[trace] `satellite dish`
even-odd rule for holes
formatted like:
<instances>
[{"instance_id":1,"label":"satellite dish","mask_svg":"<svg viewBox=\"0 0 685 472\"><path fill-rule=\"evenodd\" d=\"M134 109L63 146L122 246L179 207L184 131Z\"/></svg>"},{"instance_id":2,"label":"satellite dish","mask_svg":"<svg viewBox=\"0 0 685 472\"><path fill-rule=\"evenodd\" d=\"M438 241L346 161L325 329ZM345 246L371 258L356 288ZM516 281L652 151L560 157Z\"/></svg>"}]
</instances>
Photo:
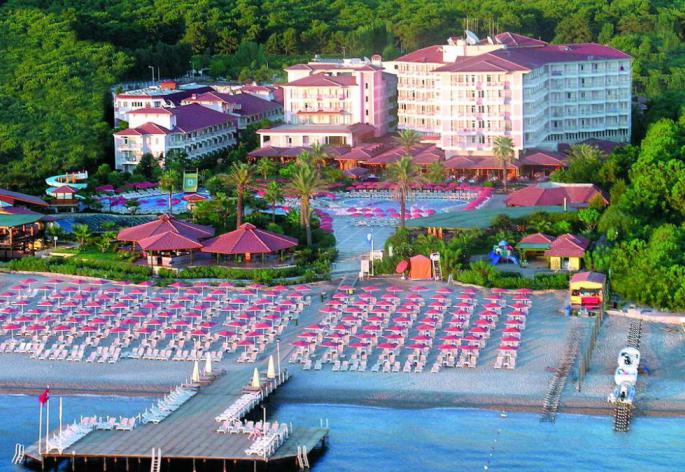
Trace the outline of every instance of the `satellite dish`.
<instances>
[{"instance_id":1,"label":"satellite dish","mask_svg":"<svg viewBox=\"0 0 685 472\"><path fill-rule=\"evenodd\" d=\"M465 33L467 44L471 45L475 45L480 43L480 40L476 34L469 30L464 30Z\"/></svg>"}]
</instances>

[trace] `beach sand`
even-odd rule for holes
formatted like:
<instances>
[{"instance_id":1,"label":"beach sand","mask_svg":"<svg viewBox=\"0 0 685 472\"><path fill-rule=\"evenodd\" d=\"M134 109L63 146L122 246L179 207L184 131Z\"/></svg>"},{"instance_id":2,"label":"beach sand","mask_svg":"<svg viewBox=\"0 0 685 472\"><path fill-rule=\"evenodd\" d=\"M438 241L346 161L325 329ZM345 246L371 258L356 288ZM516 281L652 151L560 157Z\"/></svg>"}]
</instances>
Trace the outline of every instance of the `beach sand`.
<instances>
[{"instance_id":1,"label":"beach sand","mask_svg":"<svg viewBox=\"0 0 685 472\"><path fill-rule=\"evenodd\" d=\"M286 363L292 343L303 326L321 319L318 310L321 306L318 293L323 290L330 294L335 286L319 283L312 292L312 305L301 315L299 326L290 325L281 338L282 365L295 375L277 394L277 401L362 404L379 406L417 408L444 407L472 407L540 412L551 379L566 345L568 333L574 325L580 327L587 338L594 320L565 317L560 310L565 305L565 293L561 291L533 294L533 309L528 319L515 371L493 369L498 340L490 340L481 355L476 369L444 369L439 373L411 373L332 372L329 365L321 371L302 371L299 366ZM0 354L0 393L33 393L41 391L48 383L56 393L128 395L157 395L190 377L192 363L126 360L111 365L32 360L25 356L14 354ZM682 333L666 325L643 323L642 360L649 372L640 375L637 400L638 414L685 415L685 350ZM618 352L625 344L630 320L617 317L606 317L581 392L576 391L575 368L569 376L559 411L602 414L611 413L606 397L613 387L613 373ZM227 371L227 375L239 375L248 378L255 366L262 368L273 348L260 358L256 364L236 364L234 355L228 356L218 367ZM21 276L3 274L0 278L0 289L15 283ZM372 281L377 285L389 284L407 286L407 282L393 281ZM423 283L433 290L442 284Z\"/></svg>"}]
</instances>

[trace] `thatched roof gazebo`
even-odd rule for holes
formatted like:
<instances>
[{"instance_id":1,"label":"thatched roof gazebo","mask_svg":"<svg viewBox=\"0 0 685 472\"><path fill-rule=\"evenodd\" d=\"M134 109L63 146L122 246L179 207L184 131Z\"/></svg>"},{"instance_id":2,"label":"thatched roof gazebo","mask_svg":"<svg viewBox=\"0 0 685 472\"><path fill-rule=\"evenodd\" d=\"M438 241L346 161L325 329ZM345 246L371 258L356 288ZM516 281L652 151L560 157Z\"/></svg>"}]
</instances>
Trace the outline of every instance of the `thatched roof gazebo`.
<instances>
[{"instance_id":1,"label":"thatched roof gazebo","mask_svg":"<svg viewBox=\"0 0 685 472\"><path fill-rule=\"evenodd\" d=\"M252 254L268 254L295 247L299 244L298 239L256 228L253 224L245 223L235 230L231 232L220 235L204 242L201 251L207 253L221 254L230 255L244 255L245 261L249 263Z\"/></svg>"}]
</instances>

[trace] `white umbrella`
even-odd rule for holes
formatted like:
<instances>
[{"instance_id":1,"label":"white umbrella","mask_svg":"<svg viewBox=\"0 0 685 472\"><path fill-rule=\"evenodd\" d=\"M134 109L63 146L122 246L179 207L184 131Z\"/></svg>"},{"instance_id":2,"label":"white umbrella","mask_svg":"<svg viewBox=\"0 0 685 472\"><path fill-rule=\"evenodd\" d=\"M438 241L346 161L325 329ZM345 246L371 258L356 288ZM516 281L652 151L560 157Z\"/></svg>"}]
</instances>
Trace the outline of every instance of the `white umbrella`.
<instances>
[{"instance_id":1,"label":"white umbrella","mask_svg":"<svg viewBox=\"0 0 685 472\"><path fill-rule=\"evenodd\" d=\"M259 373L257 368L255 368L254 371L252 380L251 387L257 389L261 388L260 378Z\"/></svg>"},{"instance_id":2,"label":"white umbrella","mask_svg":"<svg viewBox=\"0 0 685 472\"><path fill-rule=\"evenodd\" d=\"M274 379L276 376L273 356L272 354L269 358L267 372L267 378L270 379Z\"/></svg>"},{"instance_id":3,"label":"white umbrella","mask_svg":"<svg viewBox=\"0 0 685 472\"><path fill-rule=\"evenodd\" d=\"M212 363L211 356L209 352L206 353L205 366L205 375L213 374L212 373Z\"/></svg>"},{"instance_id":4,"label":"white umbrella","mask_svg":"<svg viewBox=\"0 0 685 472\"><path fill-rule=\"evenodd\" d=\"M192 382L195 383L199 382L200 380L199 364L197 360L194 361L193 371L191 379Z\"/></svg>"}]
</instances>

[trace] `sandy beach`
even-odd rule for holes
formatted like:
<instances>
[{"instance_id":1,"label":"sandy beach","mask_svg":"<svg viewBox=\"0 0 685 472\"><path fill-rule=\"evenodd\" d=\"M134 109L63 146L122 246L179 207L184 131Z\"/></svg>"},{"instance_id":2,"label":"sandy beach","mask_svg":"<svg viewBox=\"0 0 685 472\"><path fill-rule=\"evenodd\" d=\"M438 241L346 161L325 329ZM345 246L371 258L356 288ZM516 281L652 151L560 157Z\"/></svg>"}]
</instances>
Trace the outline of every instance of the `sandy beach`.
<instances>
[{"instance_id":1,"label":"sandy beach","mask_svg":"<svg viewBox=\"0 0 685 472\"><path fill-rule=\"evenodd\" d=\"M497 346L493 342L484 349L475 369L444 369L438 373L406 373L332 372L329 366L320 371L303 371L299 365L288 364L291 343L304 325L320 320L320 291L332 292L334 284L318 284L312 291L312 303L301 316L299 326L289 325L281 339L282 364L295 375L277 394L277 400L322 403L348 403L402 408L473 407L510 410L541 411L544 396L567 341L569 330L576 325L589 337L593 320L578 318L566 318L559 309L564 306L565 292L533 294L534 305L528 320L515 371L493 369ZM58 394L158 395L190 376L192 364L187 362L123 360L115 364L93 364L33 360L19 354L0 354L0 393L36 393L48 385ZM641 374L638 384L637 414L685 416L685 377L682 373L685 361L682 333L667 325L643 323L642 354L646 372ZM625 344L629 320L618 317L606 317L581 392L577 391L573 369L561 399L560 412L609 414L611 409L605 398L612 388L617 353ZM249 376L255 366L263 366L273 348L260 357L256 364L236 364L234 355L229 355L218 367L227 371L227 375ZM0 289L15 283L24 275L2 274ZM409 286L406 282L392 280L373 283ZM425 283L432 291L441 285Z\"/></svg>"}]
</instances>

